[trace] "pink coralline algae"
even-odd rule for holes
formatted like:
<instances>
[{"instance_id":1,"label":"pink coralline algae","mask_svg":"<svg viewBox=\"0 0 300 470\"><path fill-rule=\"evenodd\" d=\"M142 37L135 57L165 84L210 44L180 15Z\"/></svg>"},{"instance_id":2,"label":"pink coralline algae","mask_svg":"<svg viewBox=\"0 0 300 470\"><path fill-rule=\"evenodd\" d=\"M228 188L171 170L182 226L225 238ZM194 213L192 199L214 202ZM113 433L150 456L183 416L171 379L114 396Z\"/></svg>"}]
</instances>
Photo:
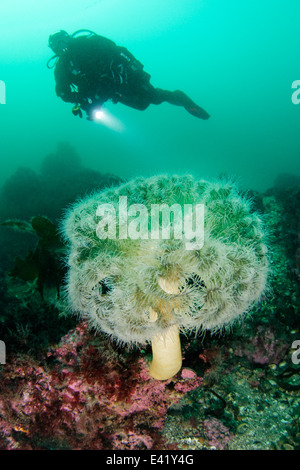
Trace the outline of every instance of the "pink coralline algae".
<instances>
[{"instance_id":1,"label":"pink coralline algae","mask_svg":"<svg viewBox=\"0 0 300 470\"><path fill-rule=\"evenodd\" d=\"M163 428L169 406L179 401L185 393L198 387L202 380L194 373L184 373L173 379L161 382L153 379L148 375L146 363L139 354L121 352L107 340L92 335L83 322L63 338L58 346L48 351L47 358L39 363L28 356L10 358L2 368L0 386L0 449L91 449L122 450L169 448L164 444L159 432Z\"/></svg>"},{"instance_id":2,"label":"pink coralline algae","mask_svg":"<svg viewBox=\"0 0 300 470\"><path fill-rule=\"evenodd\" d=\"M178 381L175 385L174 387L176 391L183 393L183 394L191 390L190 386L192 382L194 384L194 388L201 385L202 381L202 378L198 377L197 377L196 373L192 370L191 369L183 368L180 375L182 380Z\"/></svg>"},{"instance_id":3,"label":"pink coralline algae","mask_svg":"<svg viewBox=\"0 0 300 470\"><path fill-rule=\"evenodd\" d=\"M181 372L181 377L184 379L189 379L194 378L196 377L196 373L192 370L187 368L183 368Z\"/></svg>"},{"instance_id":4,"label":"pink coralline algae","mask_svg":"<svg viewBox=\"0 0 300 470\"><path fill-rule=\"evenodd\" d=\"M229 430L222 422L215 418L205 419L203 424L204 430L207 440L208 444L218 450L222 450L226 448L227 444L232 440L233 436L229 431Z\"/></svg>"}]
</instances>

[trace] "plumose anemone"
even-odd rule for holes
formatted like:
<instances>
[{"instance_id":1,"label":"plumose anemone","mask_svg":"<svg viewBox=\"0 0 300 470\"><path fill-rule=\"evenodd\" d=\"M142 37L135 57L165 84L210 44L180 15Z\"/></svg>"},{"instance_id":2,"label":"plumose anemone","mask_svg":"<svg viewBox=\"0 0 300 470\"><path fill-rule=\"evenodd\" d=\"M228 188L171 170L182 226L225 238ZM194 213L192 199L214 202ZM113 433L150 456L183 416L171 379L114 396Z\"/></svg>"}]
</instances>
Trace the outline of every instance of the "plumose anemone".
<instances>
[{"instance_id":1,"label":"plumose anemone","mask_svg":"<svg viewBox=\"0 0 300 470\"><path fill-rule=\"evenodd\" d=\"M168 379L178 372L182 364L179 332L190 330L197 332L207 330L217 331L229 325L252 307L260 298L265 289L268 266L264 231L261 219L252 209L250 199L239 194L234 183L222 180L213 182L198 180L191 176L162 176L137 178L127 183L95 193L74 204L68 212L63 223L63 233L69 245L68 264L69 268L66 284L68 298L73 311L78 312L97 330L101 330L121 342L132 344L152 343L153 358L149 370L152 377L162 380ZM195 224L196 207L204 207L203 232L203 244L199 245L192 238L188 249L184 223L178 225L178 209L192 208L192 218ZM156 237L149 230L154 221L150 218L145 225L140 216L144 213L152 214L153 207L170 208L168 221L161 213L156 221ZM120 200L127 203L127 236L124 235L124 215L121 211ZM130 229L132 234L140 230L140 236L128 236Z\"/></svg>"}]
</instances>

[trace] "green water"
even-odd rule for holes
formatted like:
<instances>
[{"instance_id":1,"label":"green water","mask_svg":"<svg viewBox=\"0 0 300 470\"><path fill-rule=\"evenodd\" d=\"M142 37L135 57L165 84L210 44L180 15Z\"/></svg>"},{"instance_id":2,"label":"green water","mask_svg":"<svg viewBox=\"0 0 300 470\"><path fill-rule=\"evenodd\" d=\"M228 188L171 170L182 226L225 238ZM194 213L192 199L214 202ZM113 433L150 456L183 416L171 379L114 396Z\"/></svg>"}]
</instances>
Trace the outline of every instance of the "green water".
<instances>
[{"instance_id":1,"label":"green water","mask_svg":"<svg viewBox=\"0 0 300 470\"><path fill-rule=\"evenodd\" d=\"M0 185L18 168L23 165L38 171L45 155L54 151L58 142L66 141L72 144L78 152L85 166L129 178L139 174L150 175L163 172L174 173L190 173L205 177L213 177L225 172L238 178L241 185L261 190L270 187L280 173L300 174L299 149L300 106L292 103L292 83L300 78L300 0L279 1L275 0L126 0L55 0L42 2L35 0L0 0L0 79L5 83L6 103L0 105ZM61 101L55 94L53 71L46 68L46 63L53 53L48 47L48 35L63 28L70 33L81 28L88 28L128 48L144 65L147 72L152 75L152 85L163 88L183 90L210 113L211 119L203 122L190 115L184 109L165 104L153 106L142 112L117 104L107 103L105 107L123 124L122 131L74 117L71 112L71 105Z\"/></svg>"}]
</instances>

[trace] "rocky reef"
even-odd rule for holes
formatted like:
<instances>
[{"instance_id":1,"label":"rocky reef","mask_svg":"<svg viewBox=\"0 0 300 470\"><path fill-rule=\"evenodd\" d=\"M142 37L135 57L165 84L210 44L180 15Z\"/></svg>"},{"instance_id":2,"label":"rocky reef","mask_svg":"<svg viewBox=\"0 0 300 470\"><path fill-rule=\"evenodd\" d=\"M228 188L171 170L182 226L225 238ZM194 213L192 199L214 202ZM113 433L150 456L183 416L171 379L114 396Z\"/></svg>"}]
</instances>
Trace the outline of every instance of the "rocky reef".
<instances>
[{"instance_id":1,"label":"rocky reef","mask_svg":"<svg viewBox=\"0 0 300 470\"><path fill-rule=\"evenodd\" d=\"M299 320L300 298L299 292L300 262L300 188L295 184L289 188L278 185L262 194L250 192L255 210L260 213L268 234L270 272L267 290L258 304L226 332L196 336L194 332L181 333L183 368L169 380L155 380L147 374L152 351L148 343L128 348L117 344L104 334L91 330L86 322L70 314L62 292L65 265L56 264L65 249L61 239L57 239L57 219L45 210L38 210L23 217L15 211L1 210L1 221L7 234L14 233L23 240L23 253L14 250L14 241L7 249L2 266L0 289L0 339L6 343L6 363L0 365L0 449L35 449L178 450L224 450L229 449L300 450L300 368L293 344L300 339ZM51 267L46 278L42 276L45 264Z\"/></svg>"}]
</instances>

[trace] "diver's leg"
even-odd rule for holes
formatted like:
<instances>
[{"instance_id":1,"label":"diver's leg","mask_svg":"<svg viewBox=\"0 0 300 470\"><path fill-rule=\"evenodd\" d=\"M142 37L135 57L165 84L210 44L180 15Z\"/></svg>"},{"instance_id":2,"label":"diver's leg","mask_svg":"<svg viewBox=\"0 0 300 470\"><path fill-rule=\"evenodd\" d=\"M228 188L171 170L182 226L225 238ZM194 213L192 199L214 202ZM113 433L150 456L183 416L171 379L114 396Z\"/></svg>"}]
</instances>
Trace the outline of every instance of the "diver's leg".
<instances>
[{"instance_id":1,"label":"diver's leg","mask_svg":"<svg viewBox=\"0 0 300 470\"><path fill-rule=\"evenodd\" d=\"M113 102L115 103L119 102L125 105L138 110L142 111L146 109L151 103L151 101L148 95L144 96L140 94L138 94L130 93L129 95L126 93L117 93Z\"/></svg>"},{"instance_id":2,"label":"diver's leg","mask_svg":"<svg viewBox=\"0 0 300 470\"><path fill-rule=\"evenodd\" d=\"M152 95L152 104L160 104L163 102L167 102L171 104L184 107L188 112L198 118L206 120L210 117L208 113L202 108L195 103L183 92L179 90L172 91L164 90L159 88L155 88Z\"/></svg>"}]
</instances>

